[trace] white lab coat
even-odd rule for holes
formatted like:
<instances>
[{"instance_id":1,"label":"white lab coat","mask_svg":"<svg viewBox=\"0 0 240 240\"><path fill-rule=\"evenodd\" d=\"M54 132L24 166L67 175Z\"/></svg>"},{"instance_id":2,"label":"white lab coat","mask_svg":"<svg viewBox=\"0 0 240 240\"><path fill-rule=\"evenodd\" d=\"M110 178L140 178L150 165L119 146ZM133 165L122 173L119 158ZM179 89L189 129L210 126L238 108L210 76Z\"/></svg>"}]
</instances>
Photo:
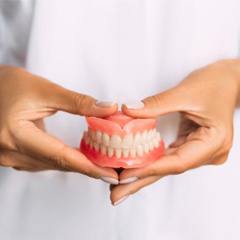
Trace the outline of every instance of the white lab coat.
<instances>
[{"instance_id":1,"label":"white lab coat","mask_svg":"<svg viewBox=\"0 0 240 240\"><path fill-rule=\"evenodd\" d=\"M5 19L4 31L0 29L1 36L8 31L8 38L0 43L1 63L24 64L28 70L47 78L67 88L83 93L89 94L101 100L112 100L120 102L140 99L174 86L190 72L197 68L220 59L238 57L240 40L240 2L236 0L171 0L53 0L39 0L33 5L33 12L29 11L30 1L22 1L23 7L21 11L25 11L28 21L15 21L15 24ZM75 173L48 172L36 173L17 172L9 169L0 168L0 239L7 240L97 240L211 240L240 240L240 147L240 113L236 110L234 144L227 164L220 166L208 166L187 172L178 176L169 176L135 194L117 207L111 206L109 199L109 186L105 183ZM84 119L65 113L59 113L47 120L47 127L51 133L62 139L71 146L77 146L83 130L86 126ZM159 128L164 139L168 143L172 141L176 133L178 117L174 114L159 118ZM19 46L19 41L24 39L25 45ZM20 14L22 20L25 14Z\"/></svg>"}]
</instances>

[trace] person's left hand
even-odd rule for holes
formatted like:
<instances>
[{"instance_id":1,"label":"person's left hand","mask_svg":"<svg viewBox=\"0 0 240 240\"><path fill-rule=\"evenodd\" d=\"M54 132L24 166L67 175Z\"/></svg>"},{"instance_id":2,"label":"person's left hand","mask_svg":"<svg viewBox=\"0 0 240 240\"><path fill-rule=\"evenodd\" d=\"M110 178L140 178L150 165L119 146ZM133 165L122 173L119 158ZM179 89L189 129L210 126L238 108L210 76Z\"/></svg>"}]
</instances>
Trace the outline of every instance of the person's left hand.
<instances>
[{"instance_id":1,"label":"person's left hand","mask_svg":"<svg viewBox=\"0 0 240 240\"><path fill-rule=\"evenodd\" d=\"M141 118L154 117L172 112L181 112L181 121L178 136L175 142L170 145L166 152L165 156L145 168L133 169L128 169L121 172L120 177L120 182L129 183L111 187L111 200L114 205L118 204L128 196L136 192L142 188L156 181L165 176L175 174L179 174L191 169L199 167L208 164L218 165L225 162L232 144L233 130L233 115L239 93L240 65L237 60L230 60L226 61L221 61L198 70L192 73L176 87L154 96L149 97L143 100L144 107L139 109L132 109L123 104L122 108L123 112L128 115Z\"/></svg>"}]
</instances>

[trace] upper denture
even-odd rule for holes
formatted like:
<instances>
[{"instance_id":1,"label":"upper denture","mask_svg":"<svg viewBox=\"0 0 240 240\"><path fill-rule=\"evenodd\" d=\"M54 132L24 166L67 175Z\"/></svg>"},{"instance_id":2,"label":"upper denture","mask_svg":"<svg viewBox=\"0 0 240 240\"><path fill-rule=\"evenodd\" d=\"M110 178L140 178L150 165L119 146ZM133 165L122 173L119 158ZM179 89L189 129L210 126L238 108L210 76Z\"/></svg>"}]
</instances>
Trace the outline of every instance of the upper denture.
<instances>
[{"instance_id":1,"label":"upper denture","mask_svg":"<svg viewBox=\"0 0 240 240\"><path fill-rule=\"evenodd\" d=\"M122 137L128 133L130 133L134 134L140 131L145 130L149 130L156 127L156 119L135 119L125 115L120 112L117 112L117 113L109 117L105 118L87 117L88 126L94 131L100 131L106 133L110 135L116 134Z\"/></svg>"}]
</instances>

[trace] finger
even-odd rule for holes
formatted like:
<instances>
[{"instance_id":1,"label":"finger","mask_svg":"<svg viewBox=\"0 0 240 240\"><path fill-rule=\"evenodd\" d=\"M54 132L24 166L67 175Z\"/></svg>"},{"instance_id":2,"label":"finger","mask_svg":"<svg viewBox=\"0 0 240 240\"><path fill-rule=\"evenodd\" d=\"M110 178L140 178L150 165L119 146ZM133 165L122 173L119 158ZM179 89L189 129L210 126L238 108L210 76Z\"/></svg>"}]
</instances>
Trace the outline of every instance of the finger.
<instances>
[{"instance_id":1,"label":"finger","mask_svg":"<svg viewBox=\"0 0 240 240\"><path fill-rule=\"evenodd\" d=\"M184 168L180 165L179 158L175 155L177 154L175 154L171 155L165 156L153 163L143 168L127 169L122 172L119 177L120 181L120 184L127 182L129 182L128 179L132 179L136 180L145 178L151 176L156 176L174 174L180 173L183 169Z\"/></svg>"},{"instance_id":2,"label":"finger","mask_svg":"<svg viewBox=\"0 0 240 240\"><path fill-rule=\"evenodd\" d=\"M6 167L11 167L17 170L34 171L53 170L57 169L56 168L37 159L35 159L26 155L21 154L13 151L9 151L1 150L0 159L0 165Z\"/></svg>"},{"instance_id":3,"label":"finger","mask_svg":"<svg viewBox=\"0 0 240 240\"><path fill-rule=\"evenodd\" d=\"M125 201L126 197L127 197L135 193L144 187L145 187L159 180L162 177L156 176L151 176L153 177L148 177L137 181L129 184L119 185L118 185L113 188L112 187L110 198L113 205L116 205L123 201L121 200L124 199Z\"/></svg>"},{"instance_id":4,"label":"finger","mask_svg":"<svg viewBox=\"0 0 240 240\"><path fill-rule=\"evenodd\" d=\"M35 156L39 157L52 164L56 164L56 167L66 169L70 171L80 172L81 173L90 176L90 177L107 179L112 182L116 184L118 181L118 176L116 172L112 169L99 167L95 165L91 162L79 151L66 145L62 142L54 137L47 134L43 132L38 128L31 122L25 121L24 123L22 122L21 126L15 134L17 144L19 151L26 153L31 156Z\"/></svg>"},{"instance_id":5,"label":"finger","mask_svg":"<svg viewBox=\"0 0 240 240\"><path fill-rule=\"evenodd\" d=\"M114 188L114 187L118 186L116 185L111 184L109 185L109 189L111 192Z\"/></svg>"},{"instance_id":6,"label":"finger","mask_svg":"<svg viewBox=\"0 0 240 240\"><path fill-rule=\"evenodd\" d=\"M187 170L198 167L204 165L212 159L212 157L219 147L221 143L216 140L217 136L216 132L212 133L212 130L205 130L208 132L204 134L200 129L194 134L192 134L190 139L184 144L178 148L177 147L174 153L164 156L157 161L143 168L135 169L128 169L123 171L120 175L120 182L126 182L130 179L139 179L144 178L148 176L163 176L171 174L179 174L184 172Z\"/></svg>"},{"instance_id":7,"label":"finger","mask_svg":"<svg viewBox=\"0 0 240 240\"><path fill-rule=\"evenodd\" d=\"M177 149L178 148L172 147L168 147L170 148L165 149L164 154L165 156L170 155L172 155L176 153Z\"/></svg>"},{"instance_id":8,"label":"finger","mask_svg":"<svg viewBox=\"0 0 240 240\"><path fill-rule=\"evenodd\" d=\"M212 159L209 163L210 164L216 165L220 165L226 162L228 158L229 152L228 153L222 154L220 155L222 156L217 156Z\"/></svg>"},{"instance_id":9,"label":"finger","mask_svg":"<svg viewBox=\"0 0 240 240\"><path fill-rule=\"evenodd\" d=\"M177 91L178 88L176 87L165 92L152 96L146 98L141 101L144 104L134 104L134 106L131 104L123 104L122 106L122 110L124 113L133 117L144 118L149 118L158 116L162 114L165 114L173 112L181 111L185 111L189 109L189 107L185 99L186 98L182 91Z\"/></svg>"},{"instance_id":10,"label":"finger","mask_svg":"<svg viewBox=\"0 0 240 240\"><path fill-rule=\"evenodd\" d=\"M46 131L46 126L45 128L44 120L42 119L38 119L34 121L33 121L36 126L40 129L44 131Z\"/></svg>"},{"instance_id":11,"label":"finger","mask_svg":"<svg viewBox=\"0 0 240 240\"><path fill-rule=\"evenodd\" d=\"M188 135L192 132L196 131L201 125L200 125L196 122L203 123L201 120L197 119L190 115L185 114L182 114L182 118L180 124L179 123L178 135L177 133L178 138L183 137ZM184 115L184 118L183 116Z\"/></svg>"},{"instance_id":12,"label":"finger","mask_svg":"<svg viewBox=\"0 0 240 240\"><path fill-rule=\"evenodd\" d=\"M90 96L82 94L72 91L66 89L59 86L55 86L54 91L51 88L51 96L49 93L49 98L51 99L50 103L50 107L52 107L56 109L56 110L60 110L75 114L87 116L90 116L103 117L111 115L117 111L118 107L116 103L108 102L104 102L98 101L94 98Z\"/></svg>"},{"instance_id":13,"label":"finger","mask_svg":"<svg viewBox=\"0 0 240 240\"><path fill-rule=\"evenodd\" d=\"M172 142L169 146L170 148L174 148L178 147L182 145L186 142L187 136L181 136L183 137L179 137L176 141Z\"/></svg>"}]
</instances>

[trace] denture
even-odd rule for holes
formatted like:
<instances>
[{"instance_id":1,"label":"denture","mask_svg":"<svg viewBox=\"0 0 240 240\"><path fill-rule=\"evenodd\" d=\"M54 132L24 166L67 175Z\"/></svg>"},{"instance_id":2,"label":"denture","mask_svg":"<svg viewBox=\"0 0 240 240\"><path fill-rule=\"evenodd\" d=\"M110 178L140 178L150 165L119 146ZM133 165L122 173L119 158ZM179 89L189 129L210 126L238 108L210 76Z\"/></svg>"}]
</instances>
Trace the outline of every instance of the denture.
<instances>
[{"instance_id":1,"label":"denture","mask_svg":"<svg viewBox=\"0 0 240 240\"><path fill-rule=\"evenodd\" d=\"M132 168L143 167L150 163L159 159L164 154L164 143L156 129L156 118L143 119L133 118L126 115L121 112L118 112L106 118L86 117L86 120L88 124L88 131L84 132L80 145L81 152L90 160L97 165L104 167L119 168Z\"/></svg>"}]
</instances>

